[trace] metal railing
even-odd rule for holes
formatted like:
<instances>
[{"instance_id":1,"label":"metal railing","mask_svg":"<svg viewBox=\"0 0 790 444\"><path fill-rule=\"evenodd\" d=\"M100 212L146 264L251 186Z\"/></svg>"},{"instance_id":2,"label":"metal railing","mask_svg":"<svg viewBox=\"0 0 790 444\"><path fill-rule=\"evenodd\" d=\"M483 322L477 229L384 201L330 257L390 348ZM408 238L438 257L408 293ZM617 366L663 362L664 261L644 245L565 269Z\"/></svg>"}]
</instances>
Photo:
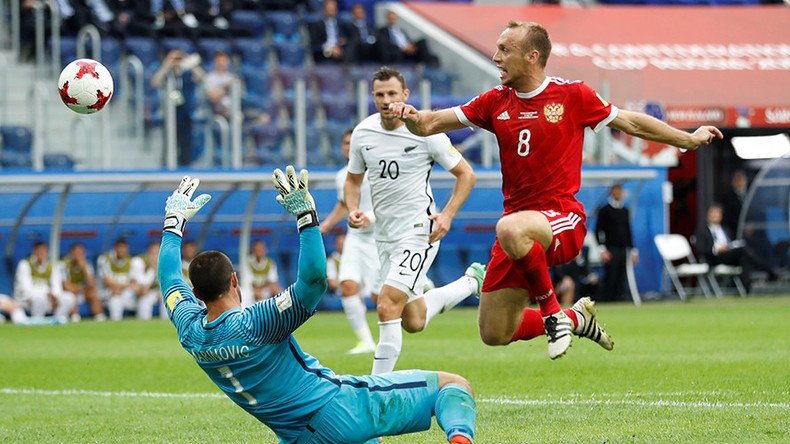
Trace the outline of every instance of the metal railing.
<instances>
[{"instance_id":1,"label":"metal railing","mask_svg":"<svg viewBox=\"0 0 790 444\"><path fill-rule=\"evenodd\" d=\"M144 143L145 131L144 119L145 107L145 85L144 68L140 59L134 55L128 55L122 59L121 66L121 89L123 92L123 103L132 116L132 132L139 146L147 147ZM131 87L132 81L134 85L133 94ZM133 80L130 80L130 71L132 74Z\"/></svg>"},{"instance_id":2,"label":"metal railing","mask_svg":"<svg viewBox=\"0 0 790 444\"><path fill-rule=\"evenodd\" d=\"M101 63L101 36L97 28L92 25L86 25L79 30L76 37L76 54L78 58L87 58L87 42L89 38L91 42L91 58Z\"/></svg>"},{"instance_id":3,"label":"metal railing","mask_svg":"<svg viewBox=\"0 0 790 444\"><path fill-rule=\"evenodd\" d=\"M213 130L214 126L218 127L220 131L220 145L223 150L221 157L221 167L228 168L231 163L230 155L231 135L230 125L227 119L221 115L215 115L212 121L208 124L204 126L205 154L206 162L209 167L215 167L215 159L216 145Z\"/></svg>"}]
</instances>

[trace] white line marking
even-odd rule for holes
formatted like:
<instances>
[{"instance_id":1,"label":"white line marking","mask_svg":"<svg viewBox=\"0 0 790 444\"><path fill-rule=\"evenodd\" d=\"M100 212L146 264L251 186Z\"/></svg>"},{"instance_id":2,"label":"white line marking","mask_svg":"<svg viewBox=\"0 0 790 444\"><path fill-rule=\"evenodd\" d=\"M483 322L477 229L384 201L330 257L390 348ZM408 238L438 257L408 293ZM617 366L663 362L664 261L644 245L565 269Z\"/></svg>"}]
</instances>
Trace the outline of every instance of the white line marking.
<instances>
[{"instance_id":1,"label":"white line marking","mask_svg":"<svg viewBox=\"0 0 790 444\"><path fill-rule=\"evenodd\" d=\"M623 406L628 405L648 407L709 408L767 408L790 409L790 403L780 402L731 402L711 400L682 401L658 399L652 400L622 399L628 397L646 396L655 397L688 396L699 396L704 398L711 395L720 396L738 396L744 393L712 391L702 392L606 393L586 394L571 394L559 399L525 399L502 397L477 399L477 403L487 404L538 406L547 405L602 405ZM81 390L75 389L53 390L0 388L0 395L64 396L125 397L156 398L217 399L227 398L223 394L215 393L179 393ZM747 392L753 394L765 394L782 395L788 392ZM595 399L596 397L617 398L621 399Z\"/></svg>"}]
</instances>

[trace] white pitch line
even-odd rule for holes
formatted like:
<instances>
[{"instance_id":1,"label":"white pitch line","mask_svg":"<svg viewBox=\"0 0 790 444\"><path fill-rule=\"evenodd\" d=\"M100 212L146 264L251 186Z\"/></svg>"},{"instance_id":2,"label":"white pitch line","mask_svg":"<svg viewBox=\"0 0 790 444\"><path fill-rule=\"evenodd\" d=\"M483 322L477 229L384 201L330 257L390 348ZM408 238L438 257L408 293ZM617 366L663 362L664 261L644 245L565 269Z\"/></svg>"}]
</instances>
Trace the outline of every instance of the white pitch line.
<instances>
[{"instance_id":1,"label":"white pitch line","mask_svg":"<svg viewBox=\"0 0 790 444\"><path fill-rule=\"evenodd\" d=\"M564 399L525 399L498 397L494 398L482 398L477 400L478 403L488 404L511 405L540 406L545 405L600 405L623 406L628 405L648 407L708 408L767 408L790 409L790 403L782 403L756 402L752 403L715 401L704 400L696 401L653 400L617 399L578 399L582 394L576 394ZM111 391L80 390L76 389L54 390L0 388L0 395L64 396L126 397L151 398L224 399L224 395L217 393L173 393L153 392ZM634 393L616 394L608 394L603 393L589 396L602 396L606 397L625 396L634 396ZM711 392L698 392L703 395ZM694 392L683 392L690 394Z\"/></svg>"}]
</instances>

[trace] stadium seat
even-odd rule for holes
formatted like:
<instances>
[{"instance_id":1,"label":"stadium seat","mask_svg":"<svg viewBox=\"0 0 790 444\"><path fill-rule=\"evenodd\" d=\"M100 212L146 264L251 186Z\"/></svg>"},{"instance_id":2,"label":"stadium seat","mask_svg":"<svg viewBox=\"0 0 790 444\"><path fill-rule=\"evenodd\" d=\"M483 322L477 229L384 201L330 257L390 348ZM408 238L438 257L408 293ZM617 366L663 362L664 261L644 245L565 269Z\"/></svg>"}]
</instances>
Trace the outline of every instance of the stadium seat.
<instances>
[{"instance_id":1,"label":"stadium seat","mask_svg":"<svg viewBox=\"0 0 790 444\"><path fill-rule=\"evenodd\" d=\"M230 42L224 39L212 38L203 38L198 41L198 49L205 63L212 63L213 61L214 54L221 51L230 55L232 52Z\"/></svg>"},{"instance_id":2,"label":"stadium seat","mask_svg":"<svg viewBox=\"0 0 790 444\"><path fill-rule=\"evenodd\" d=\"M235 40L234 45L235 52L241 57L242 66L246 66L258 68L265 68L268 63L269 48L265 45L261 39L251 38L240 38Z\"/></svg>"},{"instance_id":3,"label":"stadium seat","mask_svg":"<svg viewBox=\"0 0 790 444\"><path fill-rule=\"evenodd\" d=\"M60 59L63 66L67 65L69 63L77 58L76 51L76 38L63 36L60 40Z\"/></svg>"},{"instance_id":4,"label":"stadium seat","mask_svg":"<svg viewBox=\"0 0 790 444\"><path fill-rule=\"evenodd\" d=\"M260 124L254 125L251 130L254 140L256 150L256 154L259 161L264 164L279 164L283 163L282 146L285 140L286 134L282 128L275 124Z\"/></svg>"},{"instance_id":5,"label":"stadium seat","mask_svg":"<svg viewBox=\"0 0 790 444\"><path fill-rule=\"evenodd\" d=\"M453 86L454 76L448 72L440 68L425 68L422 73L423 79L428 79L431 83L431 96L452 96L453 92ZM412 86L412 88L416 88L416 86Z\"/></svg>"},{"instance_id":6,"label":"stadium seat","mask_svg":"<svg viewBox=\"0 0 790 444\"><path fill-rule=\"evenodd\" d=\"M731 279L736 292L742 297L747 295L746 289L740 276L742 275L743 271L742 267L720 264L715 266L711 267L708 277L714 293L717 297L723 295L723 291L720 283L718 278Z\"/></svg>"},{"instance_id":7,"label":"stadium seat","mask_svg":"<svg viewBox=\"0 0 790 444\"><path fill-rule=\"evenodd\" d=\"M44 154L43 159L44 167L48 169L53 169L68 170L73 169L75 163L73 158L67 154L60 153L54 154Z\"/></svg>"},{"instance_id":8,"label":"stadium seat","mask_svg":"<svg viewBox=\"0 0 790 444\"><path fill-rule=\"evenodd\" d=\"M349 89L348 76L344 71L342 67L334 64L316 65L312 72L320 96L323 97L329 96L336 97L340 96L345 97L349 95Z\"/></svg>"},{"instance_id":9,"label":"stadium seat","mask_svg":"<svg viewBox=\"0 0 790 444\"><path fill-rule=\"evenodd\" d=\"M265 69L255 69L243 68L241 73L247 93L253 95L263 97L271 97L272 95L273 76Z\"/></svg>"},{"instance_id":10,"label":"stadium seat","mask_svg":"<svg viewBox=\"0 0 790 444\"><path fill-rule=\"evenodd\" d=\"M32 168L32 161L30 153L19 152L11 151L3 151L0 155L0 165L4 168Z\"/></svg>"},{"instance_id":11,"label":"stadium seat","mask_svg":"<svg viewBox=\"0 0 790 444\"><path fill-rule=\"evenodd\" d=\"M306 49L303 43L287 41L275 42L274 47L279 64L286 67L302 67L305 63Z\"/></svg>"},{"instance_id":12,"label":"stadium seat","mask_svg":"<svg viewBox=\"0 0 790 444\"><path fill-rule=\"evenodd\" d=\"M356 120L357 112L357 106L356 102L349 98L336 97L326 97L321 99L321 106L323 107L327 121L332 122L345 123L343 124L352 123Z\"/></svg>"},{"instance_id":13,"label":"stadium seat","mask_svg":"<svg viewBox=\"0 0 790 444\"><path fill-rule=\"evenodd\" d=\"M272 37L275 42L301 42L301 36L299 30L299 21L298 17L295 13L287 11L272 11L267 13L266 19L272 30Z\"/></svg>"},{"instance_id":14,"label":"stadium seat","mask_svg":"<svg viewBox=\"0 0 790 444\"><path fill-rule=\"evenodd\" d=\"M306 82L309 80L309 76L306 70L300 66L282 66L276 70L276 76L283 90L284 96L292 98L296 80L305 80ZM306 89L310 85L306 84Z\"/></svg>"},{"instance_id":15,"label":"stadium seat","mask_svg":"<svg viewBox=\"0 0 790 444\"><path fill-rule=\"evenodd\" d=\"M691 247L688 241L684 236L677 234L659 234L654 237L654 241L671 281L681 300L685 301L687 298L687 288L683 286L681 279L688 278L696 278L698 287L700 288L706 297L710 297L711 293L707 280L710 269L709 265L704 263L698 263L693 255ZM676 266L676 261L684 261Z\"/></svg>"},{"instance_id":16,"label":"stadium seat","mask_svg":"<svg viewBox=\"0 0 790 444\"><path fill-rule=\"evenodd\" d=\"M314 125L320 105L312 100L311 101L309 95L305 105L306 120L308 125ZM289 118L293 121L295 114L295 104L293 100L286 99L282 102L288 112Z\"/></svg>"},{"instance_id":17,"label":"stadium seat","mask_svg":"<svg viewBox=\"0 0 790 444\"><path fill-rule=\"evenodd\" d=\"M242 10L233 10L230 15L230 22L235 25L250 32L253 37L260 39L264 37L267 27L266 22L258 11Z\"/></svg>"},{"instance_id":18,"label":"stadium seat","mask_svg":"<svg viewBox=\"0 0 790 444\"><path fill-rule=\"evenodd\" d=\"M142 37L128 37L125 41L125 47L128 53L132 54L139 58L144 66L149 67L159 62L158 45L154 39Z\"/></svg>"},{"instance_id":19,"label":"stadium seat","mask_svg":"<svg viewBox=\"0 0 790 444\"><path fill-rule=\"evenodd\" d=\"M8 152L28 154L32 151L32 133L29 128L22 126L0 126L0 147L2 147L4 152Z\"/></svg>"},{"instance_id":20,"label":"stadium seat","mask_svg":"<svg viewBox=\"0 0 790 444\"><path fill-rule=\"evenodd\" d=\"M105 65L109 70L116 69L120 66L121 56L122 56L121 49L119 42L113 38L108 36L104 36L101 41L101 63Z\"/></svg>"},{"instance_id":21,"label":"stadium seat","mask_svg":"<svg viewBox=\"0 0 790 444\"><path fill-rule=\"evenodd\" d=\"M174 49L178 49L182 51L187 54L190 54L196 52L196 48L194 44L191 40L185 38L175 37L162 38L162 49L165 55L170 51Z\"/></svg>"}]
</instances>

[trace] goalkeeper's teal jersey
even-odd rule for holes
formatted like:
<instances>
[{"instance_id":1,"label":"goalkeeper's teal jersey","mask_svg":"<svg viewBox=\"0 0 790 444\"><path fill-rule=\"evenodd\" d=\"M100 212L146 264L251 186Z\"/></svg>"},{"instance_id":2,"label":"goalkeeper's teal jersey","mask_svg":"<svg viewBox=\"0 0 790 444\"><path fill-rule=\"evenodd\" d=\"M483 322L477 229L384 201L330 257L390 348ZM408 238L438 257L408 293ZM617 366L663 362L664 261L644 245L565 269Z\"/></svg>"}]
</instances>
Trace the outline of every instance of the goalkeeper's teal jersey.
<instances>
[{"instance_id":1,"label":"goalkeeper's teal jersey","mask_svg":"<svg viewBox=\"0 0 790 444\"><path fill-rule=\"evenodd\" d=\"M311 227L300 232L300 250L297 282L275 297L258 303L245 309L230 309L212 322L206 322L207 309L202 308L182 277L180 251L182 238L169 232L163 234L159 263L159 278L166 306L183 347L221 390L237 404L273 430L284 443L295 442L313 415L335 396L341 384L332 371L320 365L317 359L303 352L291 333L311 316L326 287L326 264L323 243L318 227Z\"/></svg>"}]
</instances>

